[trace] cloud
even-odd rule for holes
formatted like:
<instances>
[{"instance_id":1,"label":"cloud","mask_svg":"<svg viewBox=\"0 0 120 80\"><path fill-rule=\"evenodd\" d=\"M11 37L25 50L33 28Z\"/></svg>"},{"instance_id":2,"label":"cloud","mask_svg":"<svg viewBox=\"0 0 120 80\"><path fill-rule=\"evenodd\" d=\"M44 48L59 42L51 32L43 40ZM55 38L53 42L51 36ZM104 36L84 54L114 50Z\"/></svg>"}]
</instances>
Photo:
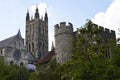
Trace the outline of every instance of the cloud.
<instances>
[{"instance_id":1,"label":"cloud","mask_svg":"<svg viewBox=\"0 0 120 80\"><path fill-rule=\"evenodd\" d=\"M45 13L45 9L47 9L47 4L45 3L41 3L43 2L40 3L36 5L34 5L30 7L30 11L33 13L35 13L36 6L37 7L38 7L40 15L44 15Z\"/></svg>"},{"instance_id":2,"label":"cloud","mask_svg":"<svg viewBox=\"0 0 120 80\"><path fill-rule=\"evenodd\" d=\"M120 35L118 35L120 32L118 30L120 27L120 0L113 0L113 1L105 12L101 12L97 13L93 19L92 20L93 22L99 25L103 26L107 28L112 29L116 31L116 36L117 38L120 37Z\"/></svg>"},{"instance_id":3,"label":"cloud","mask_svg":"<svg viewBox=\"0 0 120 80\"><path fill-rule=\"evenodd\" d=\"M49 14L48 17L50 18L54 17L51 15L51 10L54 8L52 6L48 6L45 2L40 2L39 4L33 5L30 7L30 12L33 16L34 15L36 7L38 7L39 11L39 14L42 16L46 15L45 14L46 9L48 14Z\"/></svg>"}]
</instances>

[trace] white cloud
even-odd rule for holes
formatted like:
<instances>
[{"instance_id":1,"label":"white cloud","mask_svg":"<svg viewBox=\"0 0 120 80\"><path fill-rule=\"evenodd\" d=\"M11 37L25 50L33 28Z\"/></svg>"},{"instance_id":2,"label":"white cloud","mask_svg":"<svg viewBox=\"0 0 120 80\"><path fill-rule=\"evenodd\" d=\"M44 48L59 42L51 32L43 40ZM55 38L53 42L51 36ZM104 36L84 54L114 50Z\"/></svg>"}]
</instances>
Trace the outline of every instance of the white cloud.
<instances>
[{"instance_id":1,"label":"white cloud","mask_svg":"<svg viewBox=\"0 0 120 80\"><path fill-rule=\"evenodd\" d=\"M97 13L93 19L92 20L93 22L99 25L103 26L107 28L112 29L116 31L116 34L117 38L120 37L120 35L118 35L119 31L118 33L118 28L120 28L120 0L114 0L110 5L108 8L105 12L101 12Z\"/></svg>"},{"instance_id":2,"label":"white cloud","mask_svg":"<svg viewBox=\"0 0 120 80\"><path fill-rule=\"evenodd\" d=\"M45 9L47 9L47 4L45 3L41 3L34 5L30 7L30 11L33 13L35 13L36 6L37 7L38 7L40 15L44 15L45 13Z\"/></svg>"}]
</instances>

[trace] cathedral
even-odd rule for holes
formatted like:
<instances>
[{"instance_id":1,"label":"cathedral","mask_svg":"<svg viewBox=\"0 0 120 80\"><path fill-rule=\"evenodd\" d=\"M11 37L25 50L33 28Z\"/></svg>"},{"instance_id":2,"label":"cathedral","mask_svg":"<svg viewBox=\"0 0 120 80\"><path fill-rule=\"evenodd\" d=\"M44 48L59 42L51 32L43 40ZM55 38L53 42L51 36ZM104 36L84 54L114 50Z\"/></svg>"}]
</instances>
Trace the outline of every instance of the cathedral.
<instances>
[{"instance_id":1,"label":"cathedral","mask_svg":"<svg viewBox=\"0 0 120 80\"><path fill-rule=\"evenodd\" d=\"M59 63L64 63L70 60L71 58L71 54L74 53L74 47L75 47L73 42L72 41L73 39L77 39L77 37L78 33L73 31L73 27L72 23L69 22L68 24L65 22L60 22L60 24L56 24L54 27L55 33L54 35L55 39L55 48L52 44L52 50L50 51L48 51L48 15L46 10L45 13L44 17L40 17L40 15L38 7L36 7L35 11L34 18L31 17L29 13L29 11L28 10L26 14L25 31L25 39L22 38L20 30L19 29L17 34L2 41L0 41L0 59L4 60L7 64L13 63L18 65L25 64L30 63L28 62L33 62L43 64L47 63L53 59L54 58ZM102 38L106 41L109 39L117 40L116 39L115 31L104 28L95 24L93 24L90 26L95 28L93 29L97 29L101 28L102 30L102 32L100 34ZM105 54L109 57L111 56L111 53L109 53Z\"/></svg>"},{"instance_id":2,"label":"cathedral","mask_svg":"<svg viewBox=\"0 0 120 80\"><path fill-rule=\"evenodd\" d=\"M27 52L25 47L24 44L24 39L22 38L20 30L19 30L17 34L2 41L0 41L0 59L1 59L5 61L5 63L9 64L12 63L20 65L21 64L27 64L28 62L27 55L28 57L28 52Z\"/></svg>"},{"instance_id":3,"label":"cathedral","mask_svg":"<svg viewBox=\"0 0 120 80\"><path fill-rule=\"evenodd\" d=\"M38 8L36 7L35 13L34 15L34 19L30 17L29 11L27 11L26 16L26 24L25 39L22 38L20 30L19 30L17 34L4 40L0 41L0 59L2 59L8 64L13 63L18 65L22 64L26 64L30 62L31 61L37 61L35 60L40 59L45 56L48 52L48 18L47 11L45 12L44 19L42 18L40 18L40 16Z\"/></svg>"}]
</instances>

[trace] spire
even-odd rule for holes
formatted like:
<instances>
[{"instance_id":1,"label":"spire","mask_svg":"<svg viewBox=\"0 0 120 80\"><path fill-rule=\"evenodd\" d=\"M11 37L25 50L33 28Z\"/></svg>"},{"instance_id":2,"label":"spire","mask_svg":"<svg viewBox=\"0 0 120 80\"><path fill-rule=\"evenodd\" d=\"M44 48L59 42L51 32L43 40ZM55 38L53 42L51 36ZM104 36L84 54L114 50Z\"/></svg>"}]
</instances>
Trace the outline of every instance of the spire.
<instances>
[{"instance_id":1,"label":"spire","mask_svg":"<svg viewBox=\"0 0 120 80\"><path fill-rule=\"evenodd\" d=\"M47 21L48 21L48 16L46 8L45 11L45 15L44 20Z\"/></svg>"},{"instance_id":2,"label":"spire","mask_svg":"<svg viewBox=\"0 0 120 80\"><path fill-rule=\"evenodd\" d=\"M31 20L33 20L33 14L31 17Z\"/></svg>"},{"instance_id":3,"label":"spire","mask_svg":"<svg viewBox=\"0 0 120 80\"><path fill-rule=\"evenodd\" d=\"M39 13L38 6L36 6L35 17L35 18L39 18Z\"/></svg>"},{"instance_id":4,"label":"spire","mask_svg":"<svg viewBox=\"0 0 120 80\"><path fill-rule=\"evenodd\" d=\"M52 43L51 50L55 48L54 45L53 40Z\"/></svg>"},{"instance_id":5,"label":"spire","mask_svg":"<svg viewBox=\"0 0 120 80\"><path fill-rule=\"evenodd\" d=\"M29 11L27 8L26 20L27 21L29 21L30 20Z\"/></svg>"},{"instance_id":6,"label":"spire","mask_svg":"<svg viewBox=\"0 0 120 80\"><path fill-rule=\"evenodd\" d=\"M17 37L22 38L20 29L19 28L17 35Z\"/></svg>"},{"instance_id":7,"label":"spire","mask_svg":"<svg viewBox=\"0 0 120 80\"><path fill-rule=\"evenodd\" d=\"M43 16L41 16L41 20L43 20Z\"/></svg>"}]
</instances>

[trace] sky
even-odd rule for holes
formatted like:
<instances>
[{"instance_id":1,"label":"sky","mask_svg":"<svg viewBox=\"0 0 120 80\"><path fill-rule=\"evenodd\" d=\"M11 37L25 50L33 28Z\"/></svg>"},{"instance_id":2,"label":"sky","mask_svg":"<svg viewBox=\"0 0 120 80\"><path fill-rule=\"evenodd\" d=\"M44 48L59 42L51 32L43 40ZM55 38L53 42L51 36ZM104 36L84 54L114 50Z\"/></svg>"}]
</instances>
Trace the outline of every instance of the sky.
<instances>
[{"instance_id":1,"label":"sky","mask_svg":"<svg viewBox=\"0 0 120 80\"><path fill-rule=\"evenodd\" d=\"M0 0L0 41L10 37L17 34L17 33L20 28L22 35L22 37L25 38L25 19L27 10L29 10L30 14L30 15L34 17L34 14L36 6L38 6L40 15L43 16L44 16L45 10L46 9L48 13L49 25L49 49L53 40L54 42L54 25L58 24L61 22L70 22L73 24L74 30L75 32L76 28L79 28L85 24L87 19L89 19L93 21L95 23L106 28L108 28L116 31L116 37L119 38L120 36L119 34L120 30L120 0L53 0L55 1L51 0Z\"/></svg>"}]
</instances>

